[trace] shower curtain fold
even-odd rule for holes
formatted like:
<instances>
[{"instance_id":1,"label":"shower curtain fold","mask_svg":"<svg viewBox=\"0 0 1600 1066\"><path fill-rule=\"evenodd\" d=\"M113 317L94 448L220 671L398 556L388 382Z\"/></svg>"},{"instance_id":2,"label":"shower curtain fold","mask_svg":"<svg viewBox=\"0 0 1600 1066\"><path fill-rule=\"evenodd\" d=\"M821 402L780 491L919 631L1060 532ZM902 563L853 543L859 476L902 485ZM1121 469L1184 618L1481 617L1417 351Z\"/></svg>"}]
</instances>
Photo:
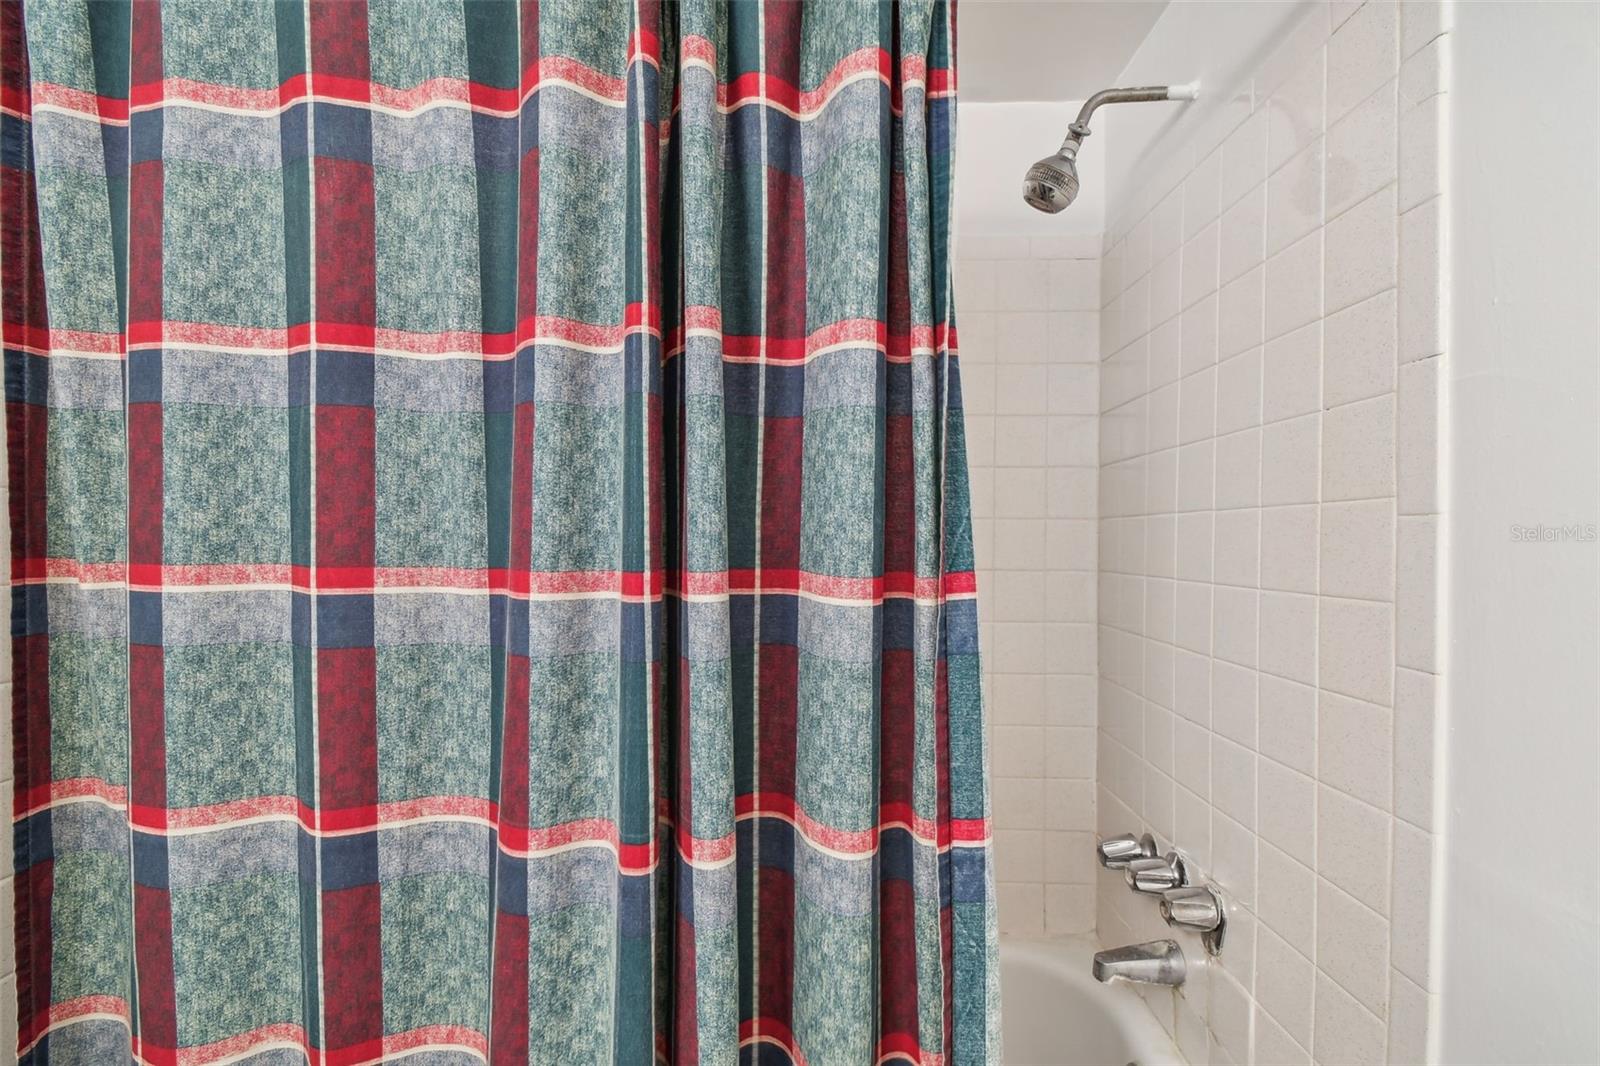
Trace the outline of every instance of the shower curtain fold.
<instances>
[{"instance_id":1,"label":"shower curtain fold","mask_svg":"<svg viewBox=\"0 0 1600 1066\"><path fill-rule=\"evenodd\" d=\"M0 3L0 241L11 541L18 1044L22 1063L519 1062L998 1062L998 986L972 552L949 249L954 90L953 13L944 1L835 3L343 0Z\"/></svg>"}]
</instances>

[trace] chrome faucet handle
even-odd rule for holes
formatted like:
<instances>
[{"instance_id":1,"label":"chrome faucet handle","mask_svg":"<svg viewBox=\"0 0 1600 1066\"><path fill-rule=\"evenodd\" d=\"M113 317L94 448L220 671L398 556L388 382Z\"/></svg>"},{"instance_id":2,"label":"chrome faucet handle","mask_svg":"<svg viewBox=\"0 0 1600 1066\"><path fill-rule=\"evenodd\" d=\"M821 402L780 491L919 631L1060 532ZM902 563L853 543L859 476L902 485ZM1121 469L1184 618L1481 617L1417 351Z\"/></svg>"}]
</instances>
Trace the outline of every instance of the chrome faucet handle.
<instances>
[{"instance_id":1,"label":"chrome faucet handle","mask_svg":"<svg viewBox=\"0 0 1600 1066\"><path fill-rule=\"evenodd\" d=\"M1120 869L1126 867L1130 862L1157 856L1157 849L1153 839L1148 833L1140 837L1128 834L1102 840L1097 846L1097 853L1100 864L1107 869Z\"/></svg>"},{"instance_id":2,"label":"chrome faucet handle","mask_svg":"<svg viewBox=\"0 0 1600 1066\"><path fill-rule=\"evenodd\" d=\"M1146 894L1160 894L1172 889L1184 887L1188 884L1186 867L1181 856L1175 852L1169 852L1165 857L1136 860L1125 866L1125 877L1129 886L1138 892Z\"/></svg>"},{"instance_id":3,"label":"chrome faucet handle","mask_svg":"<svg viewBox=\"0 0 1600 1066\"><path fill-rule=\"evenodd\" d=\"M1202 933L1202 940L1209 954L1215 955L1220 952L1226 921L1225 907L1220 895L1212 885L1176 887L1163 893L1159 906L1161 915L1168 925L1196 931Z\"/></svg>"}]
</instances>

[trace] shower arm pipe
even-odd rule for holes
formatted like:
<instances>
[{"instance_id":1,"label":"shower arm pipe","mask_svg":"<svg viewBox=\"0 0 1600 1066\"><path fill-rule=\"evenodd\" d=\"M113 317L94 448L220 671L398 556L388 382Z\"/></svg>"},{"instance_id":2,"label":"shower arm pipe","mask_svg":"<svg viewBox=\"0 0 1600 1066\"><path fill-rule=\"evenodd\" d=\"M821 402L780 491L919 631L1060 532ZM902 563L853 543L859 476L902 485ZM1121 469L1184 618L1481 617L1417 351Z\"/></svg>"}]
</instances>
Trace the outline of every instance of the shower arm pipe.
<instances>
[{"instance_id":1,"label":"shower arm pipe","mask_svg":"<svg viewBox=\"0 0 1600 1066\"><path fill-rule=\"evenodd\" d=\"M1196 99L1198 95L1198 84L1187 85L1134 87L1105 89L1095 93L1084 102L1076 119L1069 125L1069 133L1062 146L1081 144L1082 139L1090 135L1089 119L1101 105L1117 103Z\"/></svg>"}]
</instances>

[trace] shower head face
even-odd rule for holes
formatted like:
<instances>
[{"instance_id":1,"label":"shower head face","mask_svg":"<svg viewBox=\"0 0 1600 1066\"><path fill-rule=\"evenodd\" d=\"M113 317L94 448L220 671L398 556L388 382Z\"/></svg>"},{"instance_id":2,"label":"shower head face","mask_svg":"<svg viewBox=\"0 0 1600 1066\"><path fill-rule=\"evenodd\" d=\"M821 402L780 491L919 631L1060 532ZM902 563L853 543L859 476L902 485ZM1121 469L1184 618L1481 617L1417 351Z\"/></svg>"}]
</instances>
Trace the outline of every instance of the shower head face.
<instances>
[{"instance_id":1,"label":"shower head face","mask_svg":"<svg viewBox=\"0 0 1600 1066\"><path fill-rule=\"evenodd\" d=\"M1028 204L1039 211L1052 214L1061 212L1074 201L1079 191L1079 181L1075 165L1074 154L1063 149L1054 155L1036 162L1028 171L1024 179L1023 198Z\"/></svg>"}]
</instances>

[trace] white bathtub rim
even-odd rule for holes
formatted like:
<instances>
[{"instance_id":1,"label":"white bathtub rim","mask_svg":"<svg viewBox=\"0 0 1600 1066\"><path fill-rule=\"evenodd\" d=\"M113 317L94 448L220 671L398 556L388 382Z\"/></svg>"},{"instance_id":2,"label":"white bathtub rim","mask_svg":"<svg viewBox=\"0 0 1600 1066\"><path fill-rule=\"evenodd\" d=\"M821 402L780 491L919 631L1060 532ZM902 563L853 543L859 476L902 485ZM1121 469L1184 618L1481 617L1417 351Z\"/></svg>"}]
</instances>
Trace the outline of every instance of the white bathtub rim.
<instances>
[{"instance_id":1,"label":"white bathtub rim","mask_svg":"<svg viewBox=\"0 0 1600 1066\"><path fill-rule=\"evenodd\" d=\"M1138 1066L1187 1066L1187 1062L1151 1008L1135 989L1121 983L1103 984L1092 977L1093 954L1101 948L1091 934L1047 938L1004 936L1000 938L1001 955L1045 966L1059 973L1072 990L1093 1001L1128 1038Z\"/></svg>"}]
</instances>

